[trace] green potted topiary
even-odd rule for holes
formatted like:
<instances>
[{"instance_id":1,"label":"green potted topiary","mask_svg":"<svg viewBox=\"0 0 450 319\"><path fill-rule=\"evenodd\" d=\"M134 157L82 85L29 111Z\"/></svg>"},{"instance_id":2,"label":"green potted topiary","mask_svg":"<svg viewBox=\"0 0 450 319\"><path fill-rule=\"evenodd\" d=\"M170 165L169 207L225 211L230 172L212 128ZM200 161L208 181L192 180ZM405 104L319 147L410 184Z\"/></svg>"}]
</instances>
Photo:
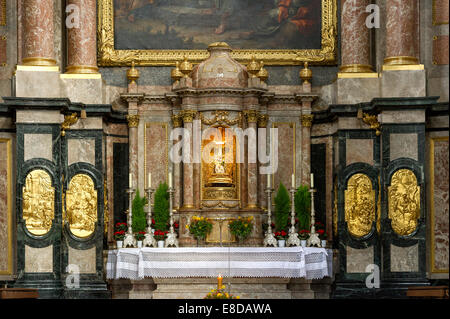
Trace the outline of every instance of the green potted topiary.
<instances>
[{"instance_id":1,"label":"green potted topiary","mask_svg":"<svg viewBox=\"0 0 450 319\"><path fill-rule=\"evenodd\" d=\"M309 191L308 186L302 184L297 190L294 196L294 201L296 214L298 221L298 230L310 230L311 206L311 194Z\"/></svg>"},{"instance_id":2,"label":"green potted topiary","mask_svg":"<svg viewBox=\"0 0 450 319\"><path fill-rule=\"evenodd\" d=\"M144 210L144 206L146 205L147 201L146 197L141 197L140 194L139 189L138 189L132 203L132 229L135 234L141 232L145 232L146 226L147 228L146 214Z\"/></svg>"},{"instance_id":3,"label":"green potted topiary","mask_svg":"<svg viewBox=\"0 0 450 319\"><path fill-rule=\"evenodd\" d=\"M281 182L276 196L274 199L275 203L275 212L274 210L275 224L276 232L281 232L282 231L287 232L289 217L291 208L291 204L289 193L284 185ZM283 243L279 243L279 246L283 245ZM283 240L282 238L278 240Z\"/></svg>"},{"instance_id":4,"label":"green potted topiary","mask_svg":"<svg viewBox=\"0 0 450 319\"><path fill-rule=\"evenodd\" d=\"M169 220L170 220L169 205L169 200L168 185L165 183L160 183L155 193L154 205L153 214L155 222L154 229L159 230L164 232L164 231L168 230Z\"/></svg>"}]
</instances>

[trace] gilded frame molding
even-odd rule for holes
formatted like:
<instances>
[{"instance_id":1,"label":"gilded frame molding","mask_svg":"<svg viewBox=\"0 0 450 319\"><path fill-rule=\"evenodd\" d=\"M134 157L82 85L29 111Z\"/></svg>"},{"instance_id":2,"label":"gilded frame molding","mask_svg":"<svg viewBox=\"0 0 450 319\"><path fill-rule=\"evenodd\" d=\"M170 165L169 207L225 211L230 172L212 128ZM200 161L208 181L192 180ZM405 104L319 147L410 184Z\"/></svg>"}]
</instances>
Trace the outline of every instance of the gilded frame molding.
<instances>
[{"instance_id":1,"label":"gilded frame molding","mask_svg":"<svg viewBox=\"0 0 450 319\"><path fill-rule=\"evenodd\" d=\"M430 214L431 230L430 228L431 241L430 245L431 257L430 263L431 267L431 273L448 273L450 269L437 269L435 266L435 238L434 234L435 230L435 216L434 193L434 185L435 181L434 176L435 178L434 171L434 150L436 141L449 141L449 136L443 136L439 137L430 137L430 159L429 163L430 186L429 190L430 198Z\"/></svg>"},{"instance_id":2,"label":"gilded frame molding","mask_svg":"<svg viewBox=\"0 0 450 319\"><path fill-rule=\"evenodd\" d=\"M449 21L437 21L436 16L437 9L436 6L436 0L433 0L432 3L432 22L433 26L440 25L444 25L449 24Z\"/></svg>"},{"instance_id":3,"label":"gilded frame molding","mask_svg":"<svg viewBox=\"0 0 450 319\"><path fill-rule=\"evenodd\" d=\"M13 224L13 214L12 207L13 209L12 184L12 173L13 175L12 166L12 138L0 138L0 143L6 143L7 153L7 177L6 181L7 185L7 229L8 243L7 256L8 254L7 269L5 270L0 270L0 276L6 275L6 276L14 274L13 263L13 230L12 232Z\"/></svg>"},{"instance_id":4,"label":"gilded frame molding","mask_svg":"<svg viewBox=\"0 0 450 319\"><path fill-rule=\"evenodd\" d=\"M6 4L6 0L0 0L0 26L5 26L7 25Z\"/></svg>"},{"instance_id":5,"label":"gilded frame molding","mask_svg":"<svg viewBox=\"0 0 450 319\"><path fill-rule=\"evenodd\" d=\"M139 66L174 66L177 61L182 61L185 55L191 63L198 63L208 58L209 54L207 50L116 50L114 44L114 15L113 0L98 0L98 26L97 30L98 52L98 66L131 66L132 61ZM298 50L294 49L274 50L236 50L232 52L232 57L241 63L248 63L254 57L258 60L264 61L264 65L301 65L305 62L312 64L337 64L337 4L336 0L322 0L322 28L321 49L310 49Z\"/></svg>"}]
</instances>

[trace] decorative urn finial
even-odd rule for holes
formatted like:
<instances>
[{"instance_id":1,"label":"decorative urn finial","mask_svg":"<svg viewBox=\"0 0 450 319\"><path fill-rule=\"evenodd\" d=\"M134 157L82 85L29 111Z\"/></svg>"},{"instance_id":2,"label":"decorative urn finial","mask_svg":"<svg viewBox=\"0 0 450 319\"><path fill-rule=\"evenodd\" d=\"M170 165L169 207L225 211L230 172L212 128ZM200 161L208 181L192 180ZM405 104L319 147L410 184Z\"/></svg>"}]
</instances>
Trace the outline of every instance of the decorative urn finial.
<instances>
[{"instance_id":1,"label":"decorative urn finial","mask_svg":"<svg viewBox=\"0 0 450 319\"><path fill-rule=\"evenodd\" d=\"M136 62L132 61L131 67L132 68L127 71L127 77L129 81L133 84L134 84L137 79L138 79L140 75L139 70L135 68L135 63Z\"/></svg>"},{"instance_id":2,"label":"decorative urn finial","mask_svg":"<svg viewBox=\"0 0 450 319\"><path fill-rule=\"evenodd\" d=\"M262 60L260 63L260 69L257 75L260 79L263 83L264 82L268 79L269 75L268 71L264 68L264 63Z\"/></svg>"},{"instance_id":3,"label":"decorative urn finial","mask_svg":"<svg viewBox=\"0 0 450 319\"><path fill-rule=\"evenodd\" d=\"M308 62L304 62L304 67L300 72L300 78L302 79L304 84L309 83L312 78L312 72L308 67Z\"/></svg>"},{"instance_id":4,"label":"decorative urn finial","mask_svg":"<svg viewBox=\"0 0 450 319\"><path fill-rule=\"evenodd\" d=\"M192 63L189 62L186 56L184 56L184 60L179 67L180 71L183 73L185 78L188 78L193 69Z\"/></svg>"},{"instance_id":5,"label":"decorative urn finial","mask_svg":"<svg viewBox=\"0 0 450 319\"><path fill-rule=\"evenodd\" d=\"M256 61L254 56L253 55L252 59L247 66L247 70L248 72L251 76L253 78L257 77L257 73L259 72L260 68L260 66L258 62Z\"/></svg>"},{"instance_id":6,"label":"decorative urn finial","mask_svg":"<svg viewBox=\"0 0 450 319\"><path fill-rule=\"evenodd\" d=\"M175 68L171 70L171 77L174 82L176 82L180 80L183 76L183 73L181 72L179 66L180 64L177 60L176 65L176 67Z\"/></svg>"}]
</instances>

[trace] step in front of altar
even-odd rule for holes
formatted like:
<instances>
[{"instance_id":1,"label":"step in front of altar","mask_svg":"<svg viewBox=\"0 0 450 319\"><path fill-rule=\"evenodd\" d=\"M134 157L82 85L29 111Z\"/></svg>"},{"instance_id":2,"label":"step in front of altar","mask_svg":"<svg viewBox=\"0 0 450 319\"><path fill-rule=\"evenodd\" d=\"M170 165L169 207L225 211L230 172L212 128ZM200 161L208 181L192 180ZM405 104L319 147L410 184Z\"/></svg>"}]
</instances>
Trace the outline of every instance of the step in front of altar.
<instances>
[{"instance_id":1,"label":"step in front of altar","mask_svg":"<svg viewBox=\"0 0 450 319\"><path fill-rule=\"evenodd\" d=\"M243 299L328 299L330 295L332 280L331 278L325 278L317 280L308 280L303 278L224 278L223 283L226 287L225 291ZM134 280L122 279L110 280L110 287L114 299L202 299L213 289L217 288L217 280L214 278L147 278L143 280Z\"/></svg>"}]
</instances>

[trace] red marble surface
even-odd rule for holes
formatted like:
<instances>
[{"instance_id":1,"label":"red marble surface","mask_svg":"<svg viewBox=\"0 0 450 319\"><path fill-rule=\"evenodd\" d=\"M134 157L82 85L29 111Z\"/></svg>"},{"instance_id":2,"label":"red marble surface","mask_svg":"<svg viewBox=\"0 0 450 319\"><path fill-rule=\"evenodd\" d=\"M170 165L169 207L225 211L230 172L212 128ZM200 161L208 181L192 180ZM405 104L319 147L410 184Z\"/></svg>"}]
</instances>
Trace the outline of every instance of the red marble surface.
<instances>
[{"instance_id":1,"label":"red marble surface","mask_svg":"<svg viewBox=\"0 0 450 319\"><path fill-rule=\"evenodd\" d=\"M278 169L274 176L274 182L273 187L275 188L275 192L277 192L280 182L288 189L291 187L291 177L294 172L294 160L295 152L294 135L295 137L294 123L274 123L278 129Z\"/></svg>"},{"instance_id":2,"label":"red marble surface","mask_svg":"<svg viewBox=\"0 0 450 319\"><path fill-rule=\"evenodd\" d=\"M370 30L366 25L366 19L368 15L366 12L366 7L370 4L370 0L346 0L341 2L341 24L342 28L341 32L342 46L342 65L357 64L370 65Z\"/></svg>"},{"instance_id":3,"label":"red marble surface","mask_svg":"<svg viewBox=\"0 0 450 319\"><path fill-rule=\"evenodd\" d=\"M54 59L54 35L53 6L53 0L28 0L23 2L22 14L23 24L23 58L36 57Z\"/></svg>"},{"instance_id":4,"label":"red marble surface","mask_svg":"<svg viewBox=\"0 0 450 319\"><path fill-rule=\"evenodd\" d=\"M448 24L449 22L449 1L447 0L433 0L433 23L436 24Z\"/></svg>"},{"instance_id":5,"label":"red marble surface","mask_svg":"<svg viewBox=\"0 0 450 319\"><path fill-rule=\"evenodd\" d=\"M168 149L167 132L165 124L159 123L153 123L147 122L145 128L145 141L146 145L145 150L145 165L146 169L145 174L146 185L148 173L152 173L152 187L157 188L160 183L168 183L167 169L168 167Z\"/></svg>"},{"instance_id":6,"label":"red marble surface","mask_svg":"<svg viewBox=\"0 0 450 319\"><path fill-rule=\"evenodd\" d=\"M436 140L434 143L434 186L432 184L434 196L434 223L433 227L434 245L434 270L449 270L449 144L448 140Z\"/></svg>"},{"instance_id":7,"label":"red marble surface","mask_svg":"<svg viewBox=\"0 0 450 319\"><path fill-rule=\"evenodd\" d=\"M405 56L417 57L418 52L415 50L417 49L416 42L418 42L418 31L417 27L418 13L417 1L405 0L386 0L386 57Z\"/></svg>"},{"instance_id":8,"label":"red marble surface","mask_svg":"<svg viewBox=\"0 0 450 319\"><path fill-rule=\"evenodd\" d=\"M447 35L441 35L433 39L433 64L442 65L448 65L449 63L449 36Z\"/></svg>"},{"instance_id":9,"label":"red marble surface","mask_svg":"<svg viewBox=\"0 0 450 319\"><path fill-rule=\"evenodd\" d=\"M78 28L67 28L68 36L68 65L71 66L79 65L92 66L97 67L96 44L96 0L68 0L67 5L76 5L79 9L80 15Z\"/></svg>"}]
</instances>

